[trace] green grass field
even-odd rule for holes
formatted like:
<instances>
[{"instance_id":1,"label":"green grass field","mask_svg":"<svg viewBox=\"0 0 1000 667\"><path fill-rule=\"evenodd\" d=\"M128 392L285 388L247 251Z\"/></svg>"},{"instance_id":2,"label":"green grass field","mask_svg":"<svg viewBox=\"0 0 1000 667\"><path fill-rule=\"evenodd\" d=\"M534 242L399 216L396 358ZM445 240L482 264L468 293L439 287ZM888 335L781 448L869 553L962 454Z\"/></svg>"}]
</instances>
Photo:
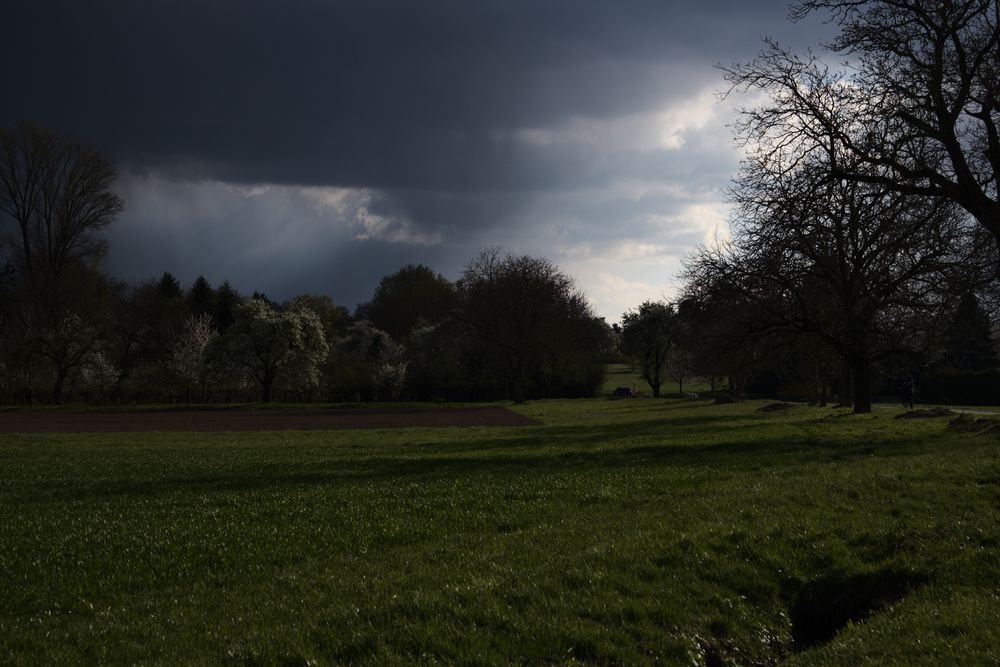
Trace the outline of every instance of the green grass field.
<instances>
[{"instance_id":1,"label":"green grass field","mask_svg":"<svg viewBox=\"0 0 1000 667\"><path fill-rule=\"evenodd\" d=\"M776 413L755 412L760 403L721 406L653 400L540 401L516 408L545 424L529 428L255 433L248 434L0 435L0 663L324 664L776 664L990 664L1000 659L1000 436L948 428L946 419L896 421L888 408L867 416L803 407Z\"/></svg>"},{"instance_id":2,"label":"green grass field","mask_svg":"<svg viewBox=\"0 0 1000 667\"><path fill-rule=\"evenodd\" d=\"M611 364L607 366L604 382L596 395L605 397L610 396L617 387L627 387L640 392L648 396L652 394L649 386L633 364ZM701 378L685 378L683 387L685 393L691 392L696 393L709 391L711 387L708 381ZM676 381L672 379L661 384L661 391L663 396L679 396L680 387Z\"/></svg>"}]
</instances>

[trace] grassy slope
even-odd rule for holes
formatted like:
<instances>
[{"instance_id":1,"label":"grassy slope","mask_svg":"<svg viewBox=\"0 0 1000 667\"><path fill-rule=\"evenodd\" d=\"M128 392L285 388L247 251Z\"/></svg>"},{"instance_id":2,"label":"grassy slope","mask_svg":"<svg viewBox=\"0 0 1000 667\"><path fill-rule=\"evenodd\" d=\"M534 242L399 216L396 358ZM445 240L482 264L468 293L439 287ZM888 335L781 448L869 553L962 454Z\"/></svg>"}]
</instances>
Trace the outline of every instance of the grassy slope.
<instances>
[{"instance_id":1,"label":"grassy slope","mask_svg":"<svg viewBox=\"0 0 1000 667\"><path fill-rule=\"evenodd\" d=\"M767 414L753 412L755 405L713 406L647 400L534 402L519 409L546 422L533 428L231 434L55 435L0 436L0 662L308 663L342 662L589 663L758 663L784 658L795 664L862 663L953 664L1000 661L1000 443L995 436L947 433L944 420L892 420L890 410L861 418L809 407ZM829 641L793 641L792 632L818 620L798 600L829 600L828 608L884 606L864 621L849 624Z\"/></svg>"}]
</instances>

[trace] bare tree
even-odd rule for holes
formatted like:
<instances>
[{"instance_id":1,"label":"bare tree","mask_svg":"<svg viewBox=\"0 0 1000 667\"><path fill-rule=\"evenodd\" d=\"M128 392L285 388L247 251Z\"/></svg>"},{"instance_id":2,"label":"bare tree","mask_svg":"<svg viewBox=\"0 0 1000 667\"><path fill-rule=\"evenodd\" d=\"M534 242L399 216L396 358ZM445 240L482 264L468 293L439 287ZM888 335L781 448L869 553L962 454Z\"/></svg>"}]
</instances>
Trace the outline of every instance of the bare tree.
<instances>
[{"instance_id":1,"label":"bare tree","mask_svg":"<svg viewBox=\"0 0 1000 667\"><path fill-rule=\"evenodd\" d=\"M206 394L207 374L207 362L205 353L212 338L218 334L213 325L211 315L206 313L189 316L185 321L182 330L175 343L171 353L171 365L174 371L185 383L186 402L191 403L191 383L201 383L203 402Z\"/></svg>"},{"instance_id":2,"label":"bare tree","mask_svg":"<svg viewBox=\"0 0 1000 667\"><path fill-rule=\"evenodd\" d=\"M406 377L408 364L406 350L403 345L395 341L387 334L381 338L380 343L375 350L374 366L372 370L372 384L378 397L384 400L397 401L400 397Z\"/></svg>"},{"instance_id":3,"label":"bare tree","mask_svg":"<svg viewBox=\"0 0 1000 667\"><path fill-rule=\"evenodd\" d=\"M671 349L675 345L677 336L675 311L671 305L662 301L646 301L635 310L627 311L622 318L622 349L625 354L639 361L641 375L651 388L654 397L660 397L662 383L667 379L667 362Z\"/></svg>"},{"instance_id":4,"label":"bare tree","mask_svg":"<svg viewBox=\"0 0 1000 667\"><path fill-rule=\"evenodd\" d=\"M770 338L774 328L773 324L766 318L757 302L768 294L767 286L747 280L730 267L728 260L733 254L731 244L725 244L721 247L701 248L684 260L684 288L677 309L678 315L694 334L688 338L687 345L692 351L697 372L709 378L714 391L716 380L726 380L731 398L739 399L743 397L746 384L769 358Z\"/></svg>"},{"instance_id":5,"label":"bare tree","mask_svg":"<svg viewBox=\"0 0 1000 667\"><path fill-rule=\"evenodd\" d=\"M103 280L95 268L107 245L100 235L122 209L122 199L110 190L116 174L112 165L97 149L71 138L25 123L12 130L0 129L0 246L9 250L11 262L21 277L18 284L18 318L29 355L42 359L52 368L54 402L61 402L65 379L94 352L101 332ZM4 228L9 218L13 227Z\"/></svg>"},{"instance_id":6,"label":"bare tree","mask_svg":"<svg viewBox=\"0 0 1000 667\"><path fill-rule=\"evenodd\" d=\"M859 181L829 179L829 165L804 157L795 171L779 169L766 158L748 161L731 193L739 208L732 245L702 252L690 265L689 278L710 282L723 277L755 305L753 317L760 331L804 333L813 336L835 350L849 367L853 381L855 412L871 412L871 363L903 349L899 326L915 313L943 308L940 288L949 270L962 264L969 230L957 206L949 201L902 193L889 186Z\"/></svg>"},{"instance_id":7,"label":"bare tree","mask_svg":"<svg viewBox=\"0 0 1000 667\"><path fill-rule=\"evenodd\" d=\"M69 268L63 280L57 283L47 282L43 285L28 285L20 292L17 305L18 324L24 343L25 354L43 361L51 371L53 403L62 403L65 384L72 372L80 368L99 348L104 336L104 325L106 318L106 282L103 275L92 269L78 265Z\"/></svg>"},{"instance_id":8,"label":"bare tree","mask_svg":"<svg viewBox=\"0 0 1000 667\"><path fill-rule=\"evenodd\" d=\"M12 130L0 129L0 210L14 221L16 228L9 241L20 269L32 280L43 274L59 276L74 262L91 262L102 255L107 245L99 234L123 209L122 199L110 189L116 175L114 167L97 148L25 123Z\"/></svg>"},{"instance_id":9,"label":"bare tree","mask_svg":"<svg viewBox=\"0 0 1000 667\"><path fill-rule=\"evenodd\" d=\"M849 58L842 71L834 72L812 55L799 57L770 41L756 60L724 69L735 90L759 89L770 93L770 101L746 111L739 129L748 142L775 162L790 165L809 152L823 152L834 176L891 187L901 193L945 198L961 206L1000 243L1000 203L998 199L1000 155L1000 0L804 0L792 9L794 19L816 12L828 13L842 30L830 46Z\"/></svg>"}]
</instances>

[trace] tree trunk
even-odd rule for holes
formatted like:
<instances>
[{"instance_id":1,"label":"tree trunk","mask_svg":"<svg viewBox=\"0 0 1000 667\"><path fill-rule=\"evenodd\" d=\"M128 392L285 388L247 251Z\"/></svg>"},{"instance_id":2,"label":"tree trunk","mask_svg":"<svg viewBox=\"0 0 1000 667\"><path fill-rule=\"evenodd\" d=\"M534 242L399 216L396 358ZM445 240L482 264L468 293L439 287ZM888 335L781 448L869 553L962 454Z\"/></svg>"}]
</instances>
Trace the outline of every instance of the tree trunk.
<instances>
[{"instance_id":1,"label":"tree trunk","mask_svg":"<svg viewBox=\"0 0 1000 667\"><path fill-rule=\"evenodd\" d=\"M527 384L523 381L524 369L525 365L520 358L513 358L508 357L507 363L510 371L510 380L509 385L505 387L506 398L518 404L526 402L526 391L524 385Z\"/></svg>"},{"instance_id":2,"label":"tree trunk","mask_svg":"<svg viewBox=\"0 0 1000 667\"><path fill-rule=\"evenodd\" d=\"M844 360L841 371L839 385L837 391L838 406L848 406L852 405L852 395L853 397L852 380L853 371L849 362Z\"/></svg>"},{"instance_id":3,"label":"tree trunk","mask_svg":"<svg viewBox=\"0 0 1000 667\"><path fill-rule=\"evenodd\" d=\"M273 377L268 376L261 382L261 402L268 403L271 401L271 396L274 379Z\"/></svg>"},{"instance_id":4,"label":"tree trunk","mask_svg":"<svg viewBox=\"0 0 1000 667\"><path fill-rule=\"evenodd\" d=\"M653 398L660 398L660 390L661 384L658 382L654 383L650 382Z\"/></svg>"},{"instance_id":5,"label":"tree trunk","mask_svg":"<svg viewBox=\"0 0 1000 667\"><path fill-rule=\"evenodd\" d=\"M854 359L851 365L853 385L853 402L855 414L867 414L872 412L871 378L869 361L862 359Z\"/></svg>"},{"instance_id":6,"label":"tree trunk","mask_svg":"<svg viewBox=\"0 0 1000 667\"><path fill-rule=\"evenodd\" d=\"M678 380L679 388L679 392L682 398L683 398L684 393L683 388L683 377L679 377Z\"/></svg>"},{"instance_id":7,"label":"tree trunk","mask_svg":"<svg viewBox=\"0 0 1000 667\"><path fill-rule=\"evenodd\" d=\"M64 383L67 375L67 371L62 369L58 369L53 387L53 402L58 405L62 403L63 395L62 395Z\"/></svg>"}]
</instances>

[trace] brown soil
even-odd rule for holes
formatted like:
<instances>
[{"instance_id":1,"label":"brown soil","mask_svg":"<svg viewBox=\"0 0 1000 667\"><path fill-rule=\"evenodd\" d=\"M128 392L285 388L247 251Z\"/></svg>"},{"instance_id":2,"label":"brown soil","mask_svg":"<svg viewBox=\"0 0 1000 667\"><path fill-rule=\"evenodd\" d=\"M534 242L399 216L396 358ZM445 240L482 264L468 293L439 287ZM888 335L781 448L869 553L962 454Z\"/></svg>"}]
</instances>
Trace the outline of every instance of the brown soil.
<instances>
[{"instance_id":1,"label":"brown soil","mask_svg":"<svg viewBox=\"0 0 1000 667\"><path fill-rule=\"evenodd\" d=\"M84 432L221 431L268 431L435 427L518 426L535 425L539 422L502 407L410 409L404 408L336 409L213 410L109 412L0 412L0 433L80 433Z\"/></svg>"}]
</instances>

